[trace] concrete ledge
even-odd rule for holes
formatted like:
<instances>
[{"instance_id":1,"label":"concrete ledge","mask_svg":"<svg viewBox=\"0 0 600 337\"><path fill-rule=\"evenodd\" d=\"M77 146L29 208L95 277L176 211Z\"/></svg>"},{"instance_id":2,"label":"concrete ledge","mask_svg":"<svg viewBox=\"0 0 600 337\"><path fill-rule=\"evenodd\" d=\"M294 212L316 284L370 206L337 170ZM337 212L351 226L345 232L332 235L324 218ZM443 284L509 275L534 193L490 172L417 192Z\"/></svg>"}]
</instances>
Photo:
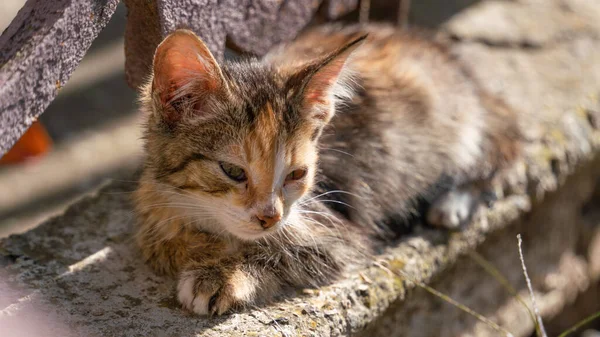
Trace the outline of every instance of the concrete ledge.
<instances>
[{"instance_id":1,"label":"concrete ledge","mask_svg":"<svg viewBox=\"0 0 600 337\"><path fill-rule=\"evenodd\" d=\"M409 273L416 281L429 283L492 318L517 336L528 336L534 328L520 307L481 269L464 255L474 249L498 266L519 291L523 290L514 234L523 233L526 258L544 317L550 318L600 278L598 219L597 215L600 138L600 64L596 61L600 51L596 22L600 22L600 5L594 0L567 0L570 7L558 6L562 1L546 0L543 5L523 0L517 6L549 6L543 10L573 12L579 19L560 27L566 31L533 48L527 44L501 45L486 42L484 34L475 24L471 30L453 31L451 23L445 31L457 39L456 54L474 66L476 75L488 89L501 95L522 111L523 125L529 131L525 158L507 178L502 198L490 211L483 211L465 232L451 234L423 229L388 249L372 264L334 284L317 290L304 290L274 304L223 317L209 319L194 317L181 310L174 297L174 281L156 276L143 264L131 240L133 217L129 203L129 195L135 183L119 182L111 185L71 207L63 216L50 220L32 231L0 241L1 264L0 277L0 336L139 335L182 336L340 336L361 334L365 336L491 336L497 334L422 291L395 273ZM515 3L487 1L469 10L468 15L490 22L512 18L485 7ZM517 21L510 24L528 24L529 20ZM510 39L520 41L516 35Z\"/></svg>"}]
</instances>

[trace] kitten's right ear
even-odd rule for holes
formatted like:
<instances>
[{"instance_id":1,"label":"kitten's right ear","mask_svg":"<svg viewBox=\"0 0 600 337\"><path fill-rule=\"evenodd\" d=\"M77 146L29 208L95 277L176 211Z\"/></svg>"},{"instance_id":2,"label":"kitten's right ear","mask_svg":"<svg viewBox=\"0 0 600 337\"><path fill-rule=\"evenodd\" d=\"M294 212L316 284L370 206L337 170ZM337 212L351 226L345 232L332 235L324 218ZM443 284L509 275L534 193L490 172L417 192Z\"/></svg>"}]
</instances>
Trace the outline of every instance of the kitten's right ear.
<instances>
[{"instance_id":1,"label":"kitten's right ear","mask_svg":"<svg viewBox=\"0 0 600 337\"><path fill-rule=\"evenodd\" d=\"M330 121L335 112L336 101L340 99L347 99L351 97L353 93L349 79L351 79L351 71L346 70L346 64L352 54L362 43L367 38L367 34L352 40L340 48L327 55L308 64L291 77L290 82L292 87L297 86L302 109L304 113L304 117L324 125ZM296 84L300 81L300 85Z\"/></svg>"},{"instance_id":2,"label":"kitten's right ear","mask_svg":"<svg viewBox=\"0 0 600 337\"><path fill-rule=\"evenodd\" d=\"M153 73L152 92L158 99L161 106L161 115L169 122L175 122L182 117L184 107L191 110L196 114L204 113L202 102L207 95L214 94L225 89L226 84L217 62L205 44L192 31L180 29L167 36L159 45L155 53L153 64Z\"/></svg>"}]
</instances>

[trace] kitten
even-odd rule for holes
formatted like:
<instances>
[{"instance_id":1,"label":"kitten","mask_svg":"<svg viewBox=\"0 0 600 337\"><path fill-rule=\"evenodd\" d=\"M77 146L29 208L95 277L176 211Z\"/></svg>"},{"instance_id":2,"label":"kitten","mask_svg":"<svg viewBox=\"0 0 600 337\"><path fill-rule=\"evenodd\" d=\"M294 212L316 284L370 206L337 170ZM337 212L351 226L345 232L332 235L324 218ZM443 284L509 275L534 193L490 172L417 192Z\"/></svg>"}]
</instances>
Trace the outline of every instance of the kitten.
<instances>
[{"instance_id":1,"label":"kitten","mask_svg":"<svg viewBox=\"0 0 600 337\"><path fill-rule=\"evenodd\" d=\"M139 222L136 239L145 259L157 272L178 276L177 297L184 307L198 314L222 314L231 309L269 300L287 286L318 286L333 280L345 269L366 260L378 238L390 237L415 210L419 199L432 204L426 216L431 224L453 229L467 222L496 171L505 167L518 155L516 115L499 101L484 93L442 45L384 26L326 26L309 31L290 44L276 48L263 58L218 64L202 41L189 31L179 30L168 36L156 49L151 80L142 90L141 107L148 116L145 143L147 158L134 203Z\"/></svg>"}]
</instances>

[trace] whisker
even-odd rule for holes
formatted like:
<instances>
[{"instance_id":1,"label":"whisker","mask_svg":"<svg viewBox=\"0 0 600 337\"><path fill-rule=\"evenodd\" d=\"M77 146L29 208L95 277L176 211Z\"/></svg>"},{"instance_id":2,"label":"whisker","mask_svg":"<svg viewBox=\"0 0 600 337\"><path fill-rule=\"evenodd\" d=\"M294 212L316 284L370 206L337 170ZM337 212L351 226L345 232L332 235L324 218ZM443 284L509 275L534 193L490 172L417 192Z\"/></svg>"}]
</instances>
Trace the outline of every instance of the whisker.
<instances>
[{"instance_id":1,"label":"whisker","mask_svg":"<svg viewBox=\"0 0 600 337\"><path fill-rule=\"evenodd\" d=\"M331 203L335 203L344 205L348 207L356 210L356 208L349 204L341 201L335 200L310 200L307 202L300 203L300 205L305 206L303 205L308 205L319 202L322 203L327 203L327 202Z\"/></svg>"},{"instance_id":2,"label":"whisker","mask_svg":"<svg viewBox=\"0 0 600 337\"><path fill-rule=\"evenodd\" d=\"M355 157L354 155L344 151L337 149L331 148L327 148L321 147L320 150L333 151L341 153L349 156L354 158Z\"/></svg>"},{"instance_id":3,"label":"whisker","mask_svg":"<svg viewBox=\"0 0 600 337\"><path fill-rule=\"evenodd\" d=\"M305 202L316 199L317 198L334 193L338 193L350 195L358 198L362 198L362 197L356 194L341 190L331 190L333 191L328 191L312 197L306 200L302 200L301 202Z\"/></svg>"}]
</instances>

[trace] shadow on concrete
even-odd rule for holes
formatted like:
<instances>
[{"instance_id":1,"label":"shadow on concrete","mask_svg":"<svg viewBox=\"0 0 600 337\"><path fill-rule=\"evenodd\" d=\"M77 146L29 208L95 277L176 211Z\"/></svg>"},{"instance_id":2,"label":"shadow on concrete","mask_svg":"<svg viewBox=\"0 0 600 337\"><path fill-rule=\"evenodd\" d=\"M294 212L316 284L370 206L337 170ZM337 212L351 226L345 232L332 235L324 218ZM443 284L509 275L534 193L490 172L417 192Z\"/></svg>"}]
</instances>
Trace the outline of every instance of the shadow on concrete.
<instances>
[{"instance_id":1,"label":"shadow on concrete","mask_svg":"<svg viewBox=\"0 0 600 337\"><path fill-rule=\"evenodd\" d=\"M125 116L133 114L137 111L137 93L127 85L123 73L119 72L114 75L86 86L74 89L67 95L58 96L47 109L40 119L54 141L60 143L86 131L97 129L110 122Z\"/></svg>"}]
</instances>

